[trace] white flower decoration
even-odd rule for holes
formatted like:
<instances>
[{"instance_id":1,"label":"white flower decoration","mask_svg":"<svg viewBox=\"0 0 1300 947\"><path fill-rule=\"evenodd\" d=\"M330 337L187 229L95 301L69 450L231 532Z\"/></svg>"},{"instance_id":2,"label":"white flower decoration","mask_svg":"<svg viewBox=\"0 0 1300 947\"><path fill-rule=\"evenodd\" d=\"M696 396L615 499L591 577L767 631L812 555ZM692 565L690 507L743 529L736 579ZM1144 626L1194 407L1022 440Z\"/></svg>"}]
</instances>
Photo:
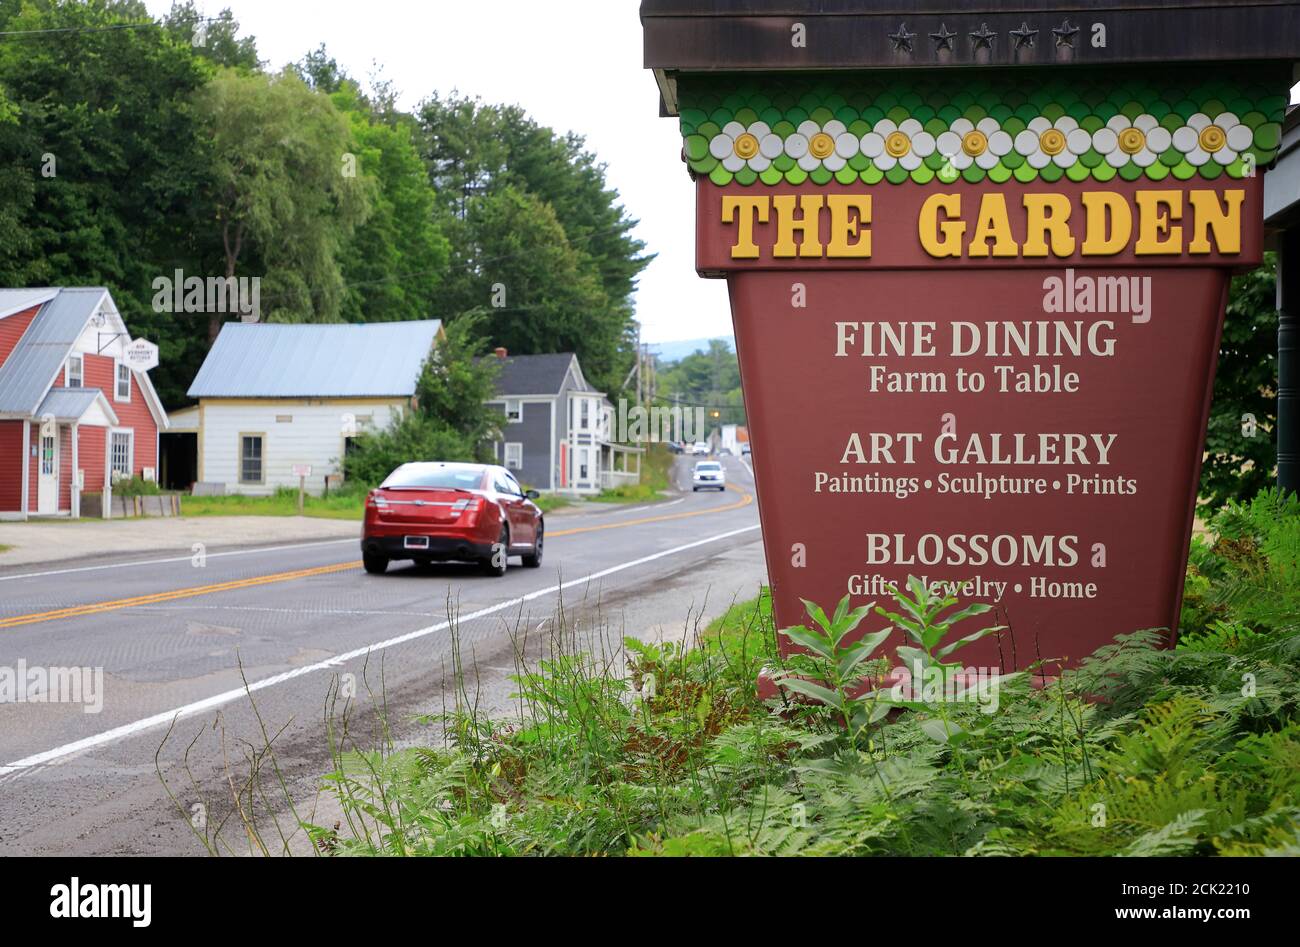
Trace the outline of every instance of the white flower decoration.
<instances>
[{"instance_id":1,"label":"white flower decoration","mask_svg":"<svg viewBox=\"0 0 1300 947\"><path fill-rule=\"evenodd\" d=\"M881 119L860 140L853 138L854 148L870 159L879 170L887 171L898 165L910 172L922 166L925 158L936 150L937 144L934 136L923 130L922 124L917 119L907 119L897 125L891 120Z\"/></svg>"},{"instance_id":2,"label":"white flower decoration","mask_svg":"<svg viewBox=\"0 0 1300 947\"><path fill-rule=\"evenodd\" d=\"M1173 146L1183 153L1189 164L1199 167L1212 160L1221 165L1228 165L1235 161L1240 152L1251 146L1254 136L1251 128L1242 124L1237 116L1230 112L1222 112L1212 120L1204 113L1197 113L1188 118L1187 124L1173 133L1172 140Z\"/></svg>"},{"instance_id":3,"label":"white flower decoration","mask_svg":"<svg viewBox=\"0 0 1300 947\"><path fill-rule=\"evenodd\" d=\"M1093 147L1093 136L1078 126L1078 122L1073 117L1063 116L1051 123L1044 117L1040 116L1031 120L1025 129L1017 135L1014 142L1016 151L1025 157L1028 164L1037 169L1041 169L1052 163L1064 169L1074 165L1080 156Z\"/></svg>"},{"instance_id":4,"label":"white flower decoration","mask_svg":"<svg viewBox=\"0 0 1300 947\"><path fill-rule=\"evenodd\" d=\"M794 159L802 170L810 172L821 166L832 172L836 172L845 167L848 159L858 152L858 139L849 133L844 123L834 119L822 125L810 119L802 122L794 133L787 137L784 143L784 153Z\"/></svg>"},{"instance_id":5,"label":"white flower decoration","mask_svg":"<svg viewBox=\"0 0 1300 947\"><path fill-rule=\"evenodd\" d=\"M1159 155L1170 147L1172 136L1168 130L1161 126L1156 118L1149 114L1142 114L1131 121L1120 113L1110 119L1104 128L1098 130L1092 137L1093 146L1097 152L1103 155L1110 166L1118 168L1131 161L1141 167L1148 167L1156 161Z\"/></svg>"},{"instance_id":6,"label":"white flower decoration","mask_svg":"<svg viewBox=\"0 0 1300 947\"><path fill-rule=\"evenodd\" d=\"M780 155L783 149L783 141L762 121L754 122L747 127L736 121L731 121L710 142L710 153L721 162L724 168L733 173L747 167L756 172L762 172L770 166L772 159Z\"/></svg>"},{"instance_id":7,"label":"white flower decoration","mask_svg":"<svg viewBox=\"0 0 1300 947\"><path fill-rule=\"evenodd\" d=\"M974 164L985 170L993 169L1002 157L1012 150L1013 140L1009 133L1002 130L997 120L986 116L975 125L965 118L959 118L951 123L949 130L938 136L937 147L953 167L959 171L964 170Z\"/></svg>"}]
</instances>

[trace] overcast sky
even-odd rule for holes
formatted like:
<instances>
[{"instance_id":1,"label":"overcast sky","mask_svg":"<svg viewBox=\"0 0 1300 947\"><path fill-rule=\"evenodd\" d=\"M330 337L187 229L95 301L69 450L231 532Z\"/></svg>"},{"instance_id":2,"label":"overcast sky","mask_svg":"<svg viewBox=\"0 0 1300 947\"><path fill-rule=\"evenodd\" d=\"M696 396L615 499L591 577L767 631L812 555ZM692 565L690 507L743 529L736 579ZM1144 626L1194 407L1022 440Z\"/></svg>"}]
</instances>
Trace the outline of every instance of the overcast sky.
<instances>
[{"instance_id":1,"label":"overcast sky","mask_svg":"<svg viewBox=\"0 0 1300 947\"><path fill-rule=\"evenodd\" d=\"M211 17L230 7L245 34L255 35L260 55L275 70L321 44L352 75L364 83L377 64L401 93L401 106L412 110L429 93L458 91L492 102L518 103L540 122L561 132L571 130L586 136L588 145L608 166L608 179L639 226L636 233L658 257L641 276L636 308L645 341L656 342L724 335L732 331L724 282L694 276L694 193L679 155L681 146L674 120L658 118L658 94L651 74L642 69L639 0L563 0L559 3L518 0L257 0L220 0L196 5ZM152 13L161 15L171 8L171 0L146 0Z\"/></svg>"},{"instance_id":2,"label":"overcast sky","mask_svg":"<svg viewBox=\"0 0 1300 947\"><path fill-rule=\"evenodd\" d=\"M244 35L255 35L260 56L275 70L321 44L351 75L365 83L376 62L401 93L401 106L410 109L430 93L457 90L493 102L518 103L543 125L584 135L591 150L608 165L608 179L639 226L636 233L658 257L641 276L636 308L645 341L656 342L730 334L730 315L724 281L698 279L694 272L693 189L680 158L680 141L674 120L658 118L658 97L652 74L642 69L639 0L565 0L561 3L540 3L535 0L472 0L462 3L418 0L222 0L195 4L211 17L230 7ZM170 10L172 0L146 0L151 12L159 16Z\"/></svg>"}]
</instances>

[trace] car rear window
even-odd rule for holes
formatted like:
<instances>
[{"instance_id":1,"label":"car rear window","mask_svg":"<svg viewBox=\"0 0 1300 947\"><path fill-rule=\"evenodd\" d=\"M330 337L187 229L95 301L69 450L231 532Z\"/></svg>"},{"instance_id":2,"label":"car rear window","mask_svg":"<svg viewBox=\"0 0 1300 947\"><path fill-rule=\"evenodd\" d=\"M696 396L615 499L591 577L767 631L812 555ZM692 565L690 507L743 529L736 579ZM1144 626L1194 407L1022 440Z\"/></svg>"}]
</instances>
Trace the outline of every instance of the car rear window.
<instances>
[{"instance_id":1,"label":"car rear window","mask_svg":"<svg viewBox=\"0 0 1300 947\"><path fill-rule=\"evenodd\" d=\"M382 488L471 489L478 489L482 481L483 471L480 467L406 465L394 471L382 484Z\"/></svg>"}]
</instances>

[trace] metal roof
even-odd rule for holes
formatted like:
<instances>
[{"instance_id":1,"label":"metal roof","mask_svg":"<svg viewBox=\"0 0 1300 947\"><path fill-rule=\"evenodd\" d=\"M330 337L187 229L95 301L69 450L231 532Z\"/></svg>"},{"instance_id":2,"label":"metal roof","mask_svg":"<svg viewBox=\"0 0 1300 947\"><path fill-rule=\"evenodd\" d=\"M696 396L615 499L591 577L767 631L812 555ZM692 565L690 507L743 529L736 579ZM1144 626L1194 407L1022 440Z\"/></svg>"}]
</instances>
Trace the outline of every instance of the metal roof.
<instances>
[{"instance_id":1,"label":"metal roof","mask_svg":"<svg viewBox=\"0 0 1300 947\"><path fill-rule=\"evenodd\" d=\"M35 413L38 418L49 416L61 421L75 421L81 418L96 401L102 399L107 414L112 423L117 423L117 416L100 388L73 388L55 387L50 390Z\"/></svg>"},{"instance_id":2,"label":"metal roof","mask_svg":"<svg viewBox=\"0 0 1300 947\"><path fill-rule=\"evenodd\" d=\"M35 288L11 289L0 289L0 316L21 312L43 303L57 294L58 290L51 288Z\"/></svg>"},{"instance_id":3,"label":"metal roof","mask_svg":"<svg viewBox=\"0 0 1300 947\"><path fill-rule=\"evenodd\" d=\"M55 294L41 309L10 355L0 367L0 413L34 414L79 336L107 293L106 288L64 288L56 290L8 290L9 294L42 292Z\"/></svg>"},{"instance_id":4,"label":"metal roof","mask_svg":"<svg viewBox=\"0 0 1300 947\"><path fill-rule=\"evenodd\" d=\"M420 373L441 329L441 320L354 324L262 324L226 323L188 391L190 398L236 398L413 396Z\"/></svg>"}]
</instances>

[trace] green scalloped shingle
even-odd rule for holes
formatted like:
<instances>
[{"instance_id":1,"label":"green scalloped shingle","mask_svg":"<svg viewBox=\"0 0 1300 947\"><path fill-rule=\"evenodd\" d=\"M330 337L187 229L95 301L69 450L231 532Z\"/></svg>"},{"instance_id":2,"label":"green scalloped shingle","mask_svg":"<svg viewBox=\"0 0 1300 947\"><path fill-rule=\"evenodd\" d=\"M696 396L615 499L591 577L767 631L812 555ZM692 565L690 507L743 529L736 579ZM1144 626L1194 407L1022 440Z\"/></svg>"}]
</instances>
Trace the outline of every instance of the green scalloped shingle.
<instances>
[{"instance_id":1,"label":"green scalloped shingle","mask_svg":"<svg viewBox=\"0 0 1300 947\"><path fill-rule=\"evenodd\" d=\"M897 165L887 170L884 175L885 179L893 184L900 184L910 179L909 172L900 165Z\"/></svg>"},{"instance_id":2,"label":"green scalloped shingle","mask_svg":"<svg viewBox=\"0 0 1300 947\"><path fill-rule=\"evenodd\" d=\"M1253 144L1255 148L1272 151L1278 148L1280 144L1282 128L1280 123L1274 122L1268 122L1255 127Z\"/></svg>"},{"instance_id":3,"label":"green scalloped shingle","mask_svg":"<svg viewBox=\"0 0 1300 947\"><path fill-rule=\"evenodd\" d=\"M761 121L784 140L809 118L821 127L835 119L859 139L886 117L897 127L912 118L936 138L960 118L975 124L990 116L1013 138L1037 117L1052 123L1066 115L1091 135L1099 131L1113 115L1122 114L1130 121L1150 113L1167 130L1174 132L1200 111L1212 119L1229 111L1254 132L1251 147L1226 168L1213 161L1198 169L1172 146L1145 170L1130 161L1116 169L1091 148L1068 171L1052 165L1037 171L1013 150L987 173L974 165L952 179L1005 181L1110 179L1147 180L1234 177L1246 175L1250 160L1262 167L1276 157L1287 96L1276 93L1268 72L1239 64L1194 85L1183 81L1188 71L1174 68L1157 79L1136 70L1085 69L1080 73L1042 73L1028 84L1022 75L983 73L962 75L959 79L933 72L910 80L900 75L860 77L841 83L828 76L737 80L719 77L683 79L679 88L682 105L678 121L684 155L691 170L718 183L803 183L906 181L922 184L944 179L945 157L936 153L926 157L921 168L910 174L899 167L881 173L867 156L857 153L836 173L820 165L811 173L800 170L794 160L782 154L761 174L746 168L732 175L709 152L709 143L727 123L735 121L746 127Z\"/></svg>"}]
</instances>

